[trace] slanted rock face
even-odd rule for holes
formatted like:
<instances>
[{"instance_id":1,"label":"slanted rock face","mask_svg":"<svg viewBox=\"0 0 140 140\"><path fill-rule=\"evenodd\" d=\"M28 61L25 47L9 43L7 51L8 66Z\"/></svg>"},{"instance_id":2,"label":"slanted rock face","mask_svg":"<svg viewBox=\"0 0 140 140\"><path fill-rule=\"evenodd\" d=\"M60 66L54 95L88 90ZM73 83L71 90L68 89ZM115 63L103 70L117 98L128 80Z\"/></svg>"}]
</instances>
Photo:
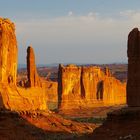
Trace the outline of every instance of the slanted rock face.
<instances>
[{"instance_id":1,"label":"slanted rock face","mask_svg":"<svg viewBox=\"0 0 140 140\"><path fill-rule=\"evenodd\" d=\"M86 67L78 67L73 65L65 66L60 65L59 68L59 73L58 80L59 78L58 86L59 96L58 94L59 104L59 109L61 110L78 108L85 107L91 107L107 105L124 104L126 103L126 85L122 83L118 80L111 76L111 74L108 68L107 67L105 73L98 67L92 67L94 66Z\"/></svg>"},{"instance_id":2,"label":"slanted rock face","mask_svg":"<svg viewBox=\"0 0 140 140\"><path fill-rule=\"evenodd\" d=\"M17 66L17 43L15 33L15 27L13 23L8 19L0 18L0 82L5 83L9 83L15 85L16 85Z\"/></svg>"},{"instance_id":3,"label":"slanted rock face","mask_svg":"<svg viewBox=\"0 0 140 140\"><path fill-rule=\"evenodd\" d=\"M28 83L30 87L38 87L36 86L41 87L42 86L41 81L41 79L38 75L35 62L35 57L33 48L30 46L27 48L27 69Z\"/></svg>"},{"instance_id":4,"label":"slanted rock face","mask_svg":"<svg viewBox=\"0 0 140 140\"><path fill-rule=\"evenodd\" d=\"M127 102L128 106L140 106L140 30L139 32L138 28L135 28L129 33L128 38L128 48L127 52L128 58L128 72L127 89Z\"/></svg>"}]
</instances>

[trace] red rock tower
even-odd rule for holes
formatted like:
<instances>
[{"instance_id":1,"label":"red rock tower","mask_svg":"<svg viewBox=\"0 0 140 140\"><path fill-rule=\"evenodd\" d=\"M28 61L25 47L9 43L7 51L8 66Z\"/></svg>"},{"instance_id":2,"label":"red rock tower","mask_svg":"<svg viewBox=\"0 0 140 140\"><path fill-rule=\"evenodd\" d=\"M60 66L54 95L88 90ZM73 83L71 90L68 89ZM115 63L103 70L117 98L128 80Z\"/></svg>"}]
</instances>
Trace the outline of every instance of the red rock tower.
<instances>
[{"instance_id":1,"label":"red rock tower","mask_svg":"<svg viewBox=\"0 0 140 140\"><path fill-rule=\"evenodd\" d=\"M128 58L128 72L127 89L127 102L128 106L140 106L140 33L138 29L139 28L135 28L129 33L128 38L128 48L127 52Z\"/></svg>"},{"instance_id":2,"label":"red rock tower","mask_svg":"<svg viewBox=\"0 0 140 140\"><path fill-rule=\"evenodd\" d=\"M35 57L33 48L30 46L27 48L27 73L28 79L29 87L40 87L41 85L41 80L39 76L38 75L35 63Z\"/></svg>"}]
</instances>

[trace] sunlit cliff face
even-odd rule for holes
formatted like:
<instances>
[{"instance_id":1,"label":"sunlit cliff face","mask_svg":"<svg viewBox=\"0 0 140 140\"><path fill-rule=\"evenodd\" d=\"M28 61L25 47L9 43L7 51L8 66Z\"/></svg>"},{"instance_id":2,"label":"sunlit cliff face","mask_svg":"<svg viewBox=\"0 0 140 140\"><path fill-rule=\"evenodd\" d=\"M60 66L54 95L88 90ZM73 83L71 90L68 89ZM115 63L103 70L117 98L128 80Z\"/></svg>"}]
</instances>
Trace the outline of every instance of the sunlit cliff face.
<instances>
[{"instance_id":1,"label":"sunlit cliff face","mask_svg":"<svg viewBox=\"0 0 140 140\"><path fill-rule=\"evenodd\" d=\"M124 104L126 103L126 92L125 87L126 89L126 84L121 83L121 82L113 77L110 72L109 69L106 68L104 73L99 67L92 67L94 66L88 67L78 67L74 65L63 66L61 65L59 69L59 96L60 109L68 109L86 107L90 107L107 105Z\"/></svg>"},{"instance_id":2,"label":"sunlit cliff face","mask_svg":"<svg viewBox=\"0 0 140 140\"><path fill-rule=\"evenodd\" d=\"M15 33L15 27L13 23L8 19L0 18L0 81L4 83L16 84L17 67L17 43Z\"/></svg>"}]
</instances>

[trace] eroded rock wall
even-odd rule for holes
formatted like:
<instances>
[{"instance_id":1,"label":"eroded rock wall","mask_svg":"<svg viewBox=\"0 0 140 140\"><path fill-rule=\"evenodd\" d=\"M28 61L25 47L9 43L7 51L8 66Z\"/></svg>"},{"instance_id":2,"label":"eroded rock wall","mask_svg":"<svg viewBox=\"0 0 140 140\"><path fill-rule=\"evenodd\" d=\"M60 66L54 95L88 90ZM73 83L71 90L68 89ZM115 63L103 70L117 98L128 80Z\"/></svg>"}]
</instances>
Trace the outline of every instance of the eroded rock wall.
<instances>
[{"instance_id":1,"label":"eroded rock wall","mask_svg":"<svg viewBox=\"0 0 140 140\"><path fill-rule=\"evenodd\" d=\"M99 98L100 98L101 88L102 78L104 73L103 73L99 67L94 67L90 66L92 67L82 67L81 80L81 92L84 93L84 98L86 102L87 106L93 106L93 103L96 103L98 97Z\"/></svg>"},{"instance_id":2,"label":"eroded rock wall","mask_svg":"<svg viewBox=\"0 0 140 140\"><path fill-rule=\"evenodd\" d=\"M125 104L126 102L126 83L122 83L117 79L113 77L105 77L103 81L102 90L103 88L102 92L103 90L103 99L104 105L110 105Z\"/></svg>"},{"instance_id":3,"label":"eroded rock wall","mask_svg":"<svg viewBox=\"0 0 140 140\"><path fill-rule=\"evenodd\" d=\"M78 67L74 65L62 66L61 64L59 67L59 81L58 85L59 95L59 109L68 109L86 107L91 107L107 105L124 104L126 103L126 90L125 92L126 85L122 83L118 80L114 78L108 68L106 68L104 73L99 67L89 66L91 67Z\"/></svg>"}]
</instances>

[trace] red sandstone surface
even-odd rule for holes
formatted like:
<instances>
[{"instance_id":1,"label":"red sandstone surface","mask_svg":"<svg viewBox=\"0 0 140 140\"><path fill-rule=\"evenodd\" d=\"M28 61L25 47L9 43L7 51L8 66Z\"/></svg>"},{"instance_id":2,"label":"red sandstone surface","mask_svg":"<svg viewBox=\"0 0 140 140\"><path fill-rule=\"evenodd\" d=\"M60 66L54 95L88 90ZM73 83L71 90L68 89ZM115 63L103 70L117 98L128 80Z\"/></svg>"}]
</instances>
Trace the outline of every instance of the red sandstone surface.
<instances>
[{"instance_id":1,"label":"red sandstone surface","mask_svg":"<svg viewBox=\"0 0 140 140\"><path fill-rule=\"evenodd\" d=\"M126 102L126 84L122 83L111 75L110 71L106 68L104 73L99 67L92 66L86 67L79 67L75 65L71 65L65 66L61 65L59 66L58 87L58 95L59 109L62 110L80 108L78 109L89 107L105 106L112 105L116 105L125 104Z\"/></svg>"},{"instance_id":2,"label":"red sandstone surface","mask_svg":"<svg viewBox=\"0 0 140 140\"><path fill-rule=\"evenodd\" d=\"M42 87L42 83L41 79L38 75L35 62L35 57L33 48L30 46L27 48L27 71L28 83L29 87Z\"/></svg>"}]
</instances>

